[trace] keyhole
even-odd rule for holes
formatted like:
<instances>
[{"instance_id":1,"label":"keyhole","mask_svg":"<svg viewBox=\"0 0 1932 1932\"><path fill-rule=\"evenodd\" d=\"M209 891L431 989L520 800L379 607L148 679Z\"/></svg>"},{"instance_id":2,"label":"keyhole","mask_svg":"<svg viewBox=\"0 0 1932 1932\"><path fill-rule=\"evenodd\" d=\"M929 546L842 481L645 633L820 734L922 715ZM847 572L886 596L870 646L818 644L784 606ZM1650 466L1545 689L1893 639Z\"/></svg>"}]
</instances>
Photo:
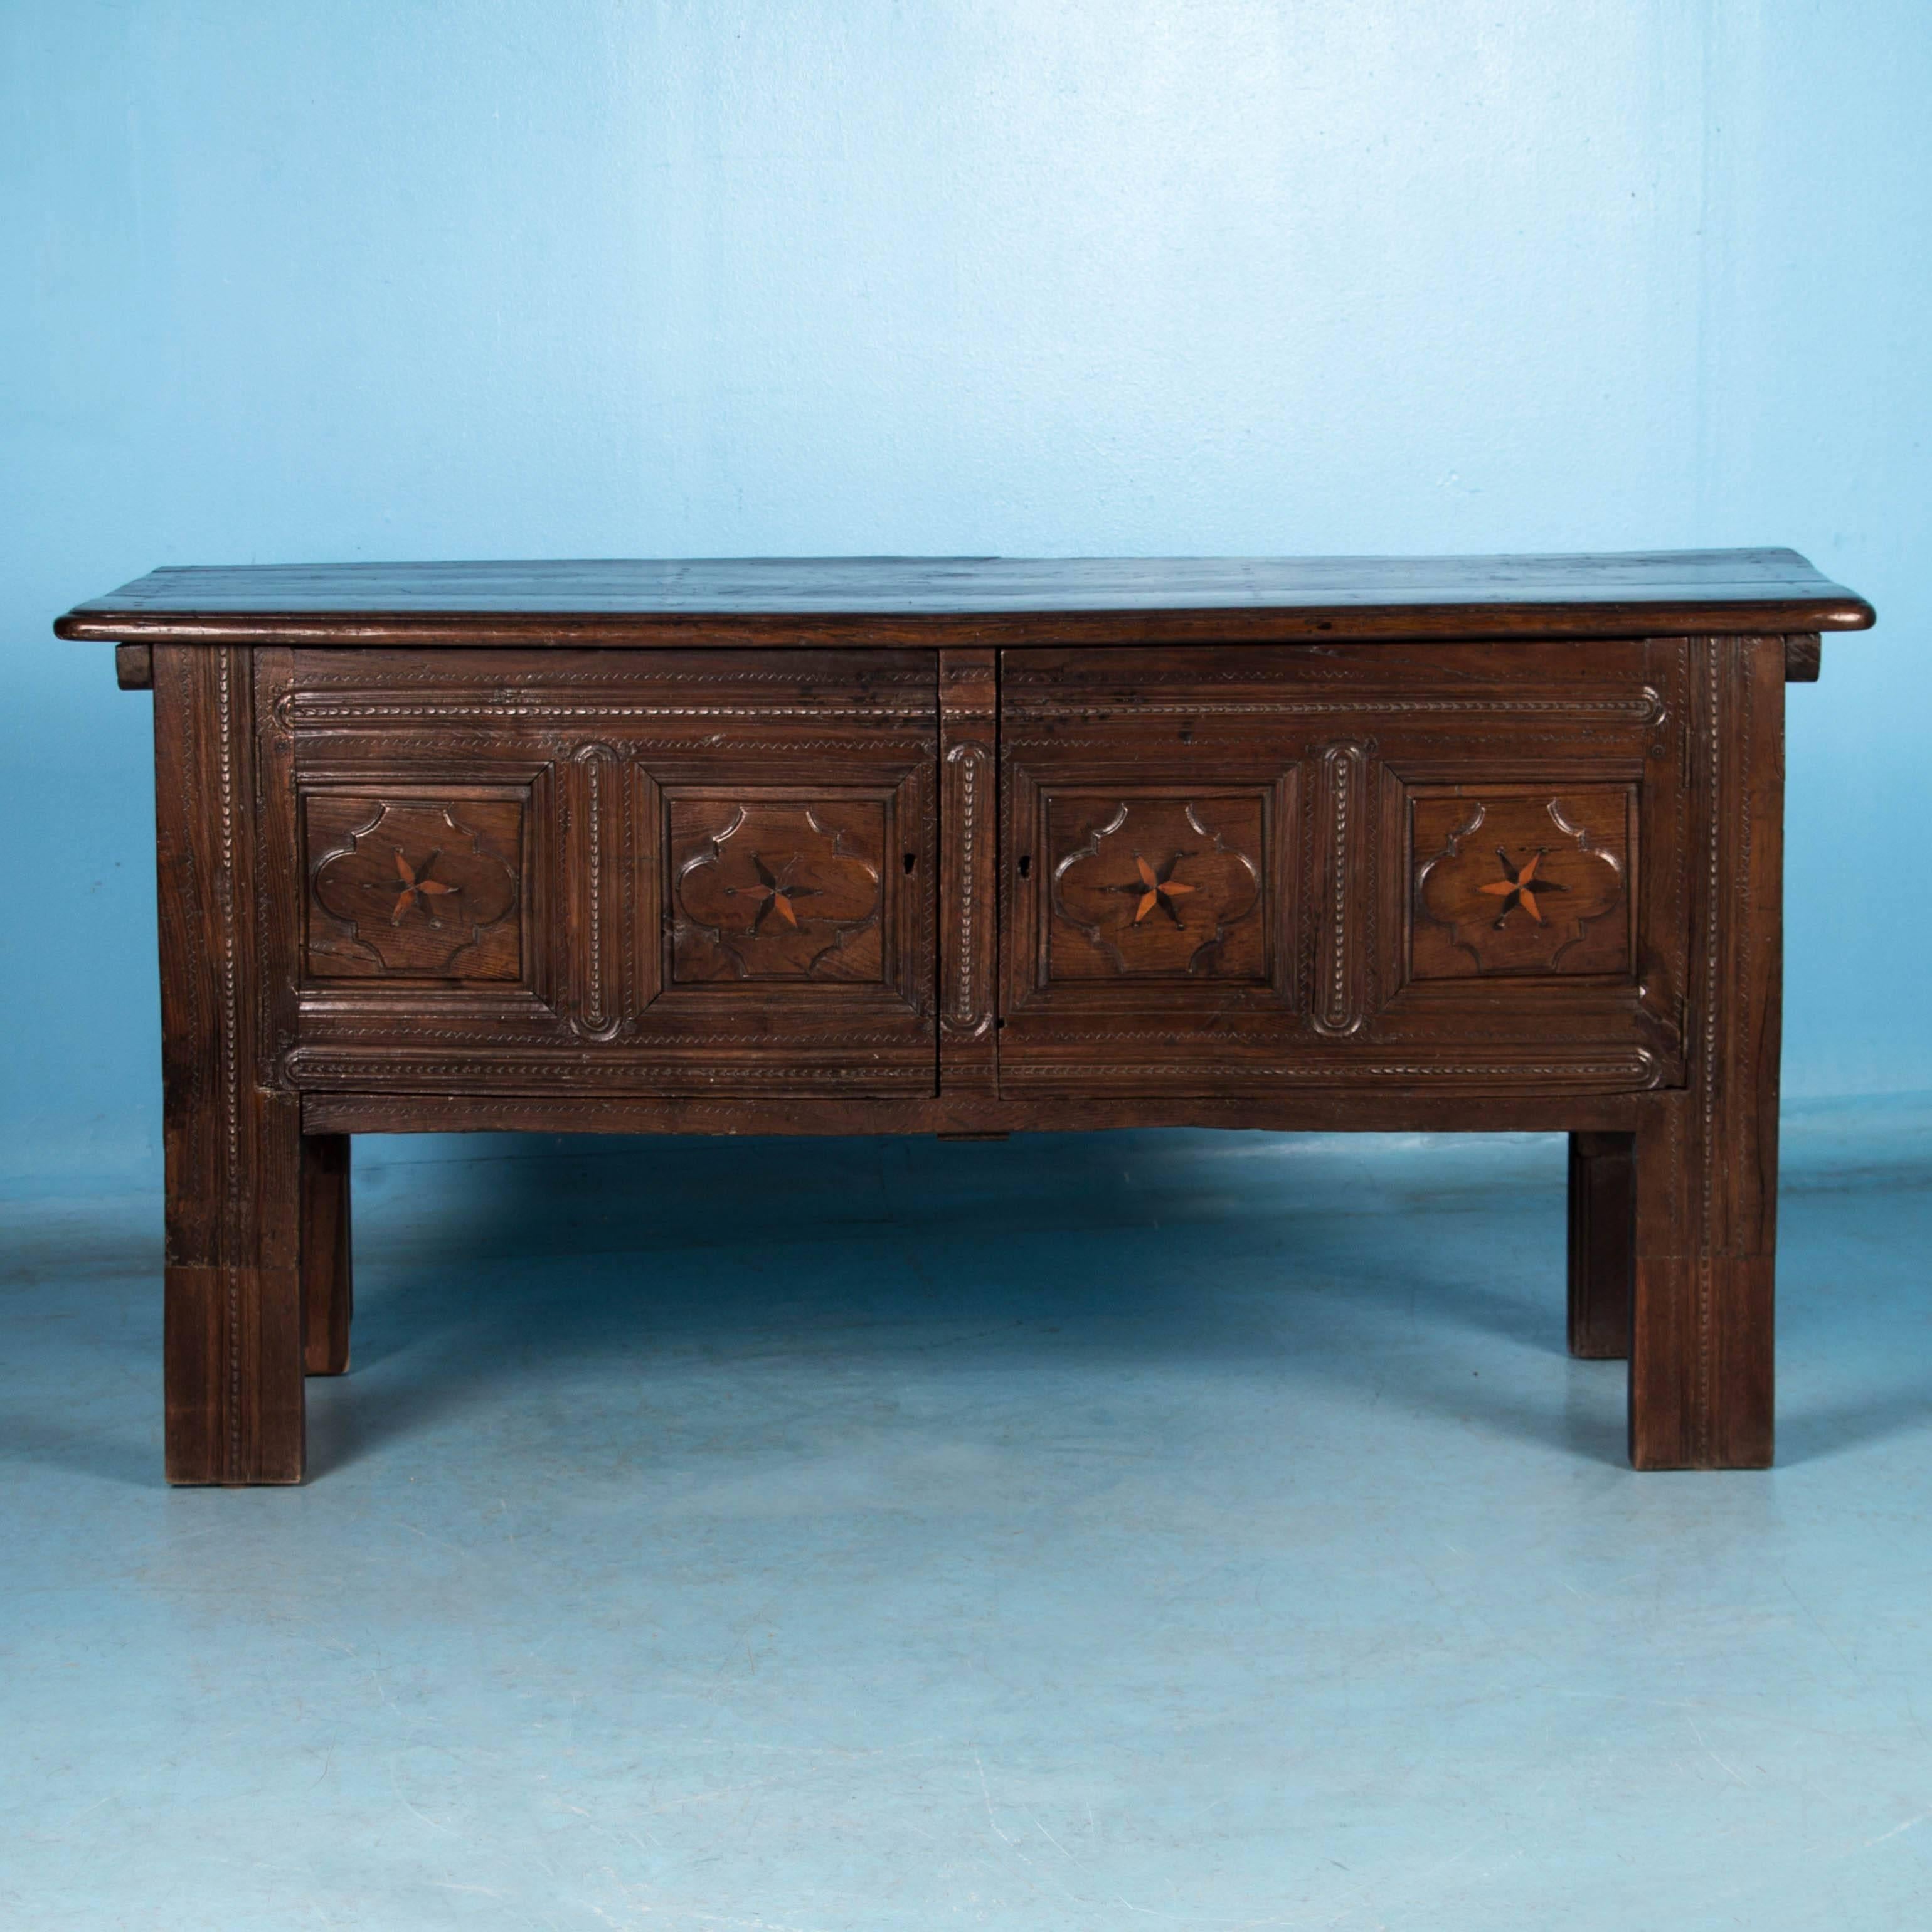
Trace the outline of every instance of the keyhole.
<instances>
[{"instance_id":1,"label":"keyhole","mask_svg":"<svg viewBox=\"0 0 1932 1932\"><path fill-rule=\"evenodd\" d=\"M907 851L903 855L904 872L908 875L912 874L916 868L916 854L912 851Z\"/></svg>"},{"instance_id":2,"label":"keyhole","mask_svg":"<svg viewBox=\"0 0 1932 1932\"><path fill-rule=\"evenodd\" d=\"M1020 876L1023 878L1029 878L1030 872L1030 854L1023 854L1019 858L1018 868Z\"/></svg>"}]
</instances>

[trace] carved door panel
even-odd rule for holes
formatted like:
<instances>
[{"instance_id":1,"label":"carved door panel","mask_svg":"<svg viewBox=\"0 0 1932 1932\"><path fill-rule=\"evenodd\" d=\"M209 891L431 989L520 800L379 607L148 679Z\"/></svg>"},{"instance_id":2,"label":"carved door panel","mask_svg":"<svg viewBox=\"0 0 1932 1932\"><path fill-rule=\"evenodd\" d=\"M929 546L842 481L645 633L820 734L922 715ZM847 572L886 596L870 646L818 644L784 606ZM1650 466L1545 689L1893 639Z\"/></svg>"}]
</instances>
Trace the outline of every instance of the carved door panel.
<instances>
[{"instance_id":1,"label":"carved door panel","mask_svg":"<svg viewBox=\"0 0 1932 1932\"><path fill-rule=\"evenodd\" d=\"M1220 1083L1228 1066L1268 1060L1304 1034L1304 977L1298 959L1306 790L1301 751L1199 708L1195 694L1159 682L1170 669L1197 662L1190 652L1015 650L1002 656L1000 737L1003 830L1000 1083L1003 1094L1118 1088L1200 1091Z\"/></svg>"},{"instance_id":2,"label":"carved door panel","mask_svg":"<svg viewBox=\"0 0 1932 1932\"><path fill-rule=\"evenodd\" d=\"M307 896L299 1040L287 1064L298 1086L475 1093L931 1094L936 1078L933 941L936 877L937 677L932 652L574 650L300 652L284 725L294 734Z\"/></svg>"},{"instance_id":3,"label":"carved door panel","mask_svg":"<svg viewBox=\"0 0 1932 1932\"><path fill-rule=\"evenodd\" d=\"M1280 1091L1284 1083L1498 1092L1530 1077L1596 1091L1638 1088L1678 1076L1683 889L1672 866L1680 806L1682 652L1673 644L1335 646L1005 652L1001 674L1004 814L1000 1079L1004 1093Z\"/></svg>"}]
</instances>

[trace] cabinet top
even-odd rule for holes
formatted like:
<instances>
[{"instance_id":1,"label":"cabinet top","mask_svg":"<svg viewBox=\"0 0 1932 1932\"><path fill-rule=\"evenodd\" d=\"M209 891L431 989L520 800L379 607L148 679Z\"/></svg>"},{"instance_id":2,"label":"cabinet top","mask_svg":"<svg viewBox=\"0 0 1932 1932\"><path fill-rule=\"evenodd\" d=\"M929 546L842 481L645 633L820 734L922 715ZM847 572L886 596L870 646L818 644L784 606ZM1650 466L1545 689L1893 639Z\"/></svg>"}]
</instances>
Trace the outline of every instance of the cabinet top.
<instances>
[{"instance_id":1,"label":"cabinet top","mask_svg":"<svg viewBox=\"0 0 1932 1932\"><path fill-rule=\"evenodd\" d=\"M270 565L161 568L70 611L54 626L63 638L189 641L232 640L290 644L800 643L1215 641L1522 636L1610 637L1672 632L1784 632L1864 628L1874 621L1871 606L1788 549L1436 557L1051 559L854 557Z\"/></svg>"}]
</instances>

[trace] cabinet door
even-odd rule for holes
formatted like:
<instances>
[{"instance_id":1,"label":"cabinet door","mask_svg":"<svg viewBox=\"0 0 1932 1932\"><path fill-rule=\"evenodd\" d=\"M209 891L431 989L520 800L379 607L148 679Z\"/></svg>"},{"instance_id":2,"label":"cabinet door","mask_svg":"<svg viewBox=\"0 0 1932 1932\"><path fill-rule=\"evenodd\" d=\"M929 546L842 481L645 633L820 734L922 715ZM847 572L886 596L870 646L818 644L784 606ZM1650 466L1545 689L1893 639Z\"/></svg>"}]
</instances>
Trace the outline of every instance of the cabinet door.
<instances>
[{"instance_id":1,"label":"cabinet door","mask_svg":"<svg viewBox=\"0 0 1932 1932\"><path fill-rule=\"evenodd\" d=\"M1006 651L1002 665L1001 754L1005 820L1000 1085L1003 1093L1282 1093L1292 1085L1497 1093L1534 1077L1544 1090L1626 1090L1677 1077L1683 917L1667 856L1678 843L1681 652L1670 644L1600 643Z\"/></svg>"},{"instance_id":2,"label":"cabinet door","mask_svg":"<svg viewBox=\"0 0 1932 1932\"><path fill-rule=\"evenodd\" d=\"M928 652L558 650L298 652L284 726L293 734L306 892L299 1042L287 1065L301 1088L468 1094L929 1094L934 1087L936 661Z\"/></svg>"}]
</instances>

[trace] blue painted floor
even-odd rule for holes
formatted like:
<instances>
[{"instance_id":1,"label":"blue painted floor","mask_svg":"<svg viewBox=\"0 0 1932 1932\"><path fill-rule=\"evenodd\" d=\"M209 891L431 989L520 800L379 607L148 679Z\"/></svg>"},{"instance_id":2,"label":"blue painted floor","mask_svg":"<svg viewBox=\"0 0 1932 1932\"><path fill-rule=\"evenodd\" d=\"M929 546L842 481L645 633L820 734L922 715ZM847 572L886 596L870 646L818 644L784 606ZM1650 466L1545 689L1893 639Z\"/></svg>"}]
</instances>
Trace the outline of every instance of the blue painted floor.
<instances>
[{"instance_id":1,"label":"blue painted floor","mask_svg":"<svg viewBox=\"0 0 1932 1932\"><path fill-rule=\"evenodd\" d=\"M1787 1130L1779 1469L1768 1474L1635 1477L1622 1465L1622 1370L1563 1354L1562 1144L1136 1133L962 1145L893 1142L583 1143L554 1152L361 1142L354 1372L310 1388L313 1482L299 1492L169 1492L160 1484L155 1202L15 1202L8 1211L0 1456L0 1926L38 1928L643 1928L644 1932L1085 1932L1085 1928L1912 1928L1932 1919L1932 1111L1803 1112Z\"/></svg>"}]
</instances>

